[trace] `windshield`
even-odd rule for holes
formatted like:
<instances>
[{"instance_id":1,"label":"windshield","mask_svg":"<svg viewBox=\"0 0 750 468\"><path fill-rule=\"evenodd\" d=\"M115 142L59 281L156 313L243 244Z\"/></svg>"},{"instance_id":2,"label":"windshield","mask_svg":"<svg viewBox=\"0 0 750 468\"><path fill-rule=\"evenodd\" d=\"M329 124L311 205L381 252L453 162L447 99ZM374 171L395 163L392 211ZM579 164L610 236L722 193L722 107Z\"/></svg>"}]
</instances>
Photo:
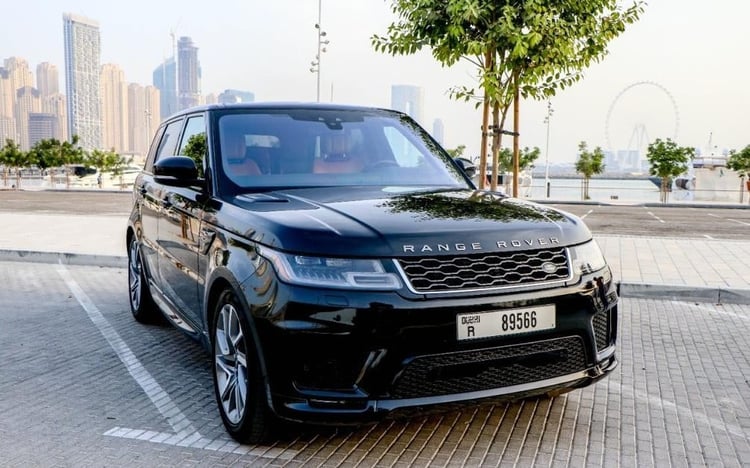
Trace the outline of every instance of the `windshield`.
<instances>
[{"instance_id":1,"label":"windshield","mask_svg":"<svg viewBox=\"0 0 750 468\"><path fill-rule=\"evenodd\" d=\"M422 188L437 187L466 188L469 183L429 136L411 119L401 114L384 111L316 109L269 109L225 113L218 118L219 148L218 163L222 192L229 194L276 188L351 186L405 186Z\"/></svg>"}]
</instances>

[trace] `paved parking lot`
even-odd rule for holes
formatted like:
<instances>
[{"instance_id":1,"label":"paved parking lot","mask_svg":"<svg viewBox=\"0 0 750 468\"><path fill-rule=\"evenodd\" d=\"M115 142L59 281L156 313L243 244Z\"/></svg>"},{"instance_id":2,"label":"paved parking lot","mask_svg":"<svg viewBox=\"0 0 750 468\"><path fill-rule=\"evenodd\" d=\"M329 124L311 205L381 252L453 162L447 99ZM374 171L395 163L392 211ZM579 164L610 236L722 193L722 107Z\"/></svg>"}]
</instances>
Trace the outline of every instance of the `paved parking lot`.
<instances>
[{"instance_id":1,"label":"paved parking lot","mask_svg":"<svg viewBox=\"0 0 750 468\"><path fill-rule=\"evenodd\" d=\"M315 466L494 466L500 464L527 466L740 466L750 464L750 306L624 298L621 303L620 366L614 374L594 386L553 399L538 399L394 421L347 430L308 428L295 430L269 446L239 446L225 435L213 398L209 359L200 347L169 326L144 326L132 321L127 302L127 278L125 269L0 261L0 466L190 466L194 465Z\"/></svg>"}]
</instances>

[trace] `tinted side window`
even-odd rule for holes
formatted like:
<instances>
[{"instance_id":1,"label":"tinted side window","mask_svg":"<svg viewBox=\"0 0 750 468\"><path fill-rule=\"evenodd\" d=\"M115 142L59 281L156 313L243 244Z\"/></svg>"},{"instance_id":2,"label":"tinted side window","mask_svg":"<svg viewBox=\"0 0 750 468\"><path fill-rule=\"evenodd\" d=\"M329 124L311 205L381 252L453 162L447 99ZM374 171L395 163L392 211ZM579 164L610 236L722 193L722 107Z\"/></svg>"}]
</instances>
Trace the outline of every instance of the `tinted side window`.
<instances>
[{"instance_id":1,"label":"tinted side window","mask_svg":"<svg viewBox=\"0 0 750 468\"><path fill-rule=\"evenodd\" d=\"M158 147L155 159L156 162L161 158L167 156L173 156L177 154L176 150L181 128L182 128L183 120L177 120L167 125Z\"/></svg>"},{"instance_id":2,"label":"tinted side window","mask_svg":"<svg viewBox=\"0 0 750 468\"><path fill-rule=\"evenodd\" d=\"M153 172L153 165L157 151L158 146L158 142L161 141L161 138L164 132L165 126L160 126L156 133L152 142L150 146L149 151L145 165L145 170L149 172Z\"/></svg>"},{"instance_id":3,"label":"tinted side window","mask_svg":"<svg viewBox=\"0 0 750 468\"><path fill-rule=\"evenodd\" d=\"M200 176L203 177L204 171L205 159L207 155L207 143L206 136L205 119L203 115L197 115L188 118L182 138L180 142L178 154L190 157L195 161Z\"/></svg>"}]
</instances>

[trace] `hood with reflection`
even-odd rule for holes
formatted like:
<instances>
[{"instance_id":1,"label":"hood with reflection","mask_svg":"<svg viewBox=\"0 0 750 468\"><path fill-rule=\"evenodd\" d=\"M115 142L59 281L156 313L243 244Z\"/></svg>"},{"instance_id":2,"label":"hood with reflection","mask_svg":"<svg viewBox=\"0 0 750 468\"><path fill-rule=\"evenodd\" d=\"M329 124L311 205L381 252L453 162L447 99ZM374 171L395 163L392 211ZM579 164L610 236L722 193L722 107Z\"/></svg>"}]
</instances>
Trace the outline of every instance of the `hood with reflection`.
<instances>
[{"instance_id":1,"label":"hood with reflection","mask_svg":"<svg viewBox=\"0 0 750 468\"><path fill-rule=\"evenodd\" d=\"M216 223L241 236L270 247L290 252L349 257L386 257L415 255L437 244L454 246L441 254L456 254L464 244L475 250L484 252L528 249L551 243L562 246L579 244L592 238L590 232L578 218L551 208L489 192L448 188L426 190L414 187L368 187L323 187L282 189L233 197L221 210Z\"/></svg>"},{"instance_id":2,"label":"hood with reflection","mask_svg":"<svg viewBox=\"0 0 750 468\"><path fill-rule=\"evenodd\" d=\"M507 223L521 220L526 221L564 221L565 217L559 212L551 209L514 199L495 193L477 190L470 194L464 191L406 195L387 200L383 203L383 207L394 213L405 212L412 213L418 221L427 221L432 219L475 220L490 220Z\"/></svg>"}]
</instances>

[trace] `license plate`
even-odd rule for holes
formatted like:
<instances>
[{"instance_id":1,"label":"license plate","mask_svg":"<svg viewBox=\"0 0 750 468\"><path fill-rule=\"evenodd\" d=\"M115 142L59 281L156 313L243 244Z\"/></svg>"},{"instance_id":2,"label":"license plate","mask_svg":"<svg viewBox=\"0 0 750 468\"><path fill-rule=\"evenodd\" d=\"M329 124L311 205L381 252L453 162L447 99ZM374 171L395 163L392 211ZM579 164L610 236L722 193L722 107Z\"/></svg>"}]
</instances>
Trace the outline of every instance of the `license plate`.
<instances>
[{"instance_id":1,"label":"license plate","mask_svg":"<svg viewBox=\"0 0 750 468\"><path fill-rule=\"evenodd\" d=\"M457 331L457 340L468 340L524 333L534 331L554 329L556 325L556 313L554 304L534 307L513 309L479 313L465 314L456 315Z\"/></svg>"}]
</instances>

